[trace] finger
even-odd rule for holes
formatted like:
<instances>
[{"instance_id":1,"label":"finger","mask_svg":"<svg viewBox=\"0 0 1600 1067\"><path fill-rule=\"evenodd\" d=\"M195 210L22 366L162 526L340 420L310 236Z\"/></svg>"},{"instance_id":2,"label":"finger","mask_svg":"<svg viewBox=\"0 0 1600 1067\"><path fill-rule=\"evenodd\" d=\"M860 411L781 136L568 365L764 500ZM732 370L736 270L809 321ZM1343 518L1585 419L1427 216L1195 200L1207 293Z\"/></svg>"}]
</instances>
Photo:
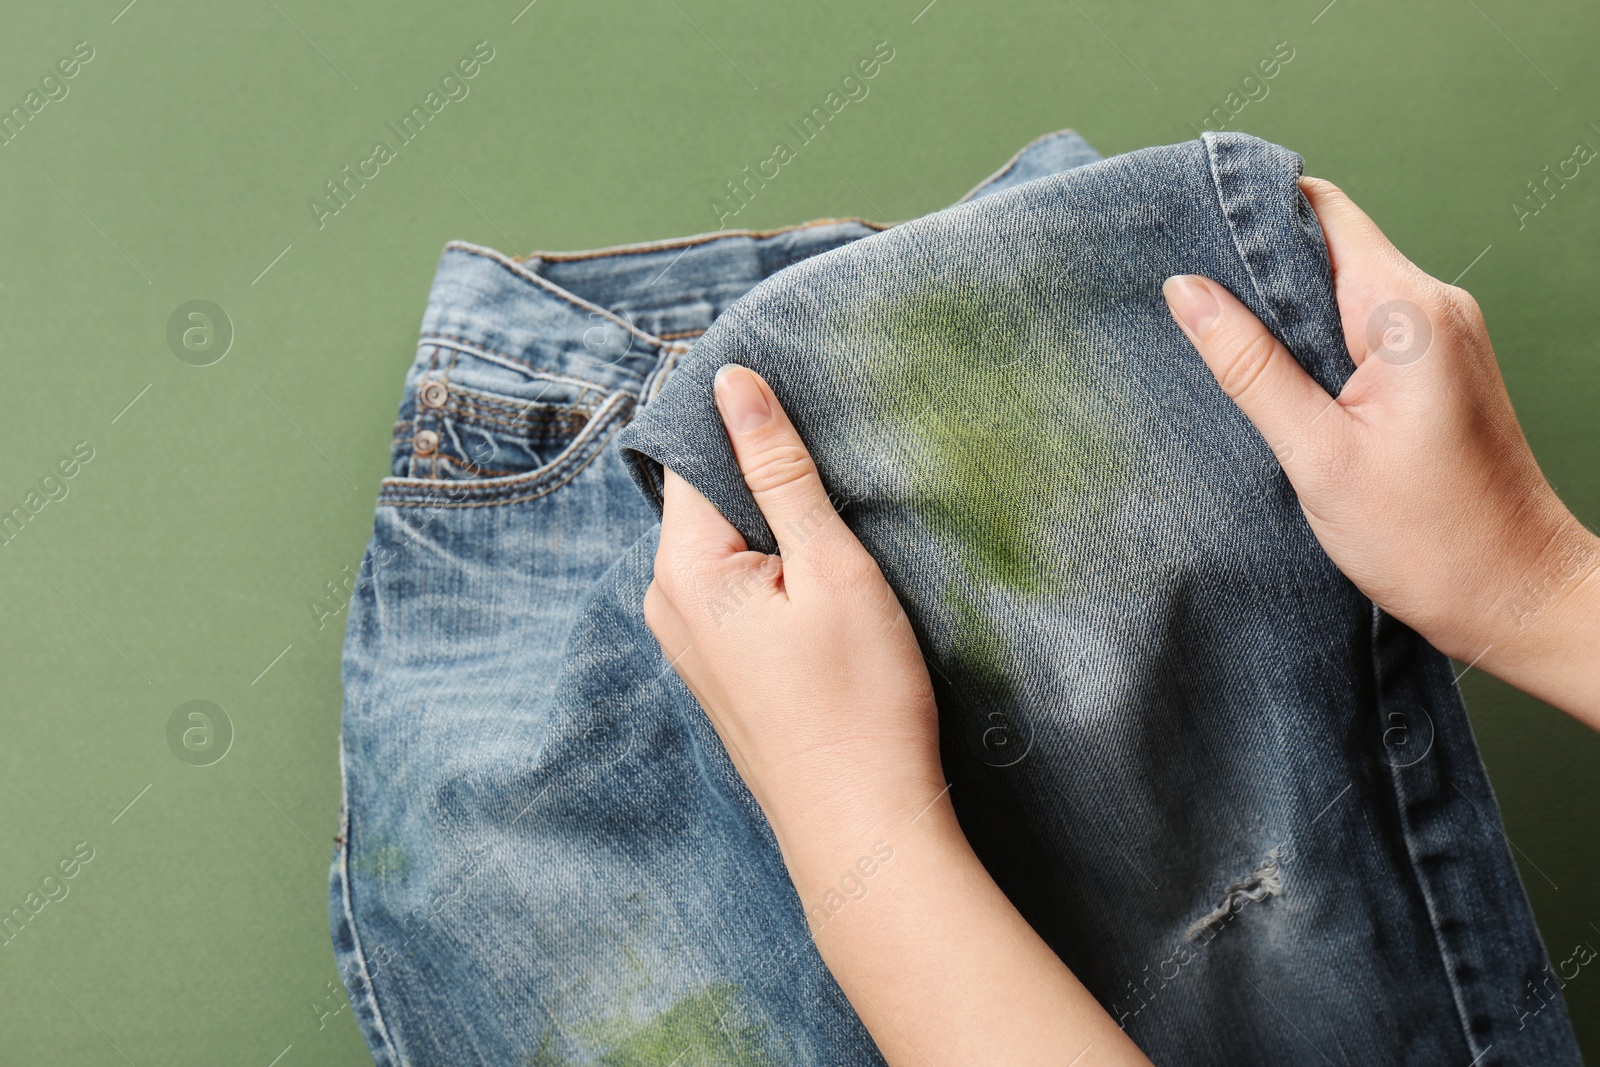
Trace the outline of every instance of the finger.
<instances>
[{"instance_id":1,"label":"finger","mask_svg":"<svg viewBox=\"0 0 1600 1067\"><path fill-rule=\"evenodd\" d=\"M675 555L687 554L696 558L720 559L747 550L747 545L741 534L699 490L669 469L664 469L664 493L660 550Z\"/></svg>"},{"instance_id":2,"label":"finger","mask_svg":"<svg viewBox=\"0 0 1600 1067\"><path fill-rule=\"evenodd\" d=\"M1360 367L1374 348L1373 336L1381 337L1383 332L1369 329L1369 321L1380 306L1387 305L1411 318L1425 314L1417 304L1428 305L1439 283L1413 264L1392 244L1373 220L1351 198L1331 182L1316 178L1301 178L1300 187L1317 216L1325 236L1346 343L1354 362ZM1396 301L1409 301L1409 306L1394 307Z\"/></svg>"},{"instance_id":3,"label":"finger","mask_svg":"<svg viewBox=\"0 0 1600 1067\"><path fill-rule=\"evenodd\" d=\"M1198 351L1225 393L1240 407L1279 457L1307 448L1316 437L1327 432L1345 414L1258 319L1220 284L1198 276L1186 275L1169 278L1163 289L1173 316Z\"/></svg>"},{"instance_id":4,"label":"finger","mask_svg":"<svg viewBox=\"0 0 1600 1067\"><path fill-rule=\"evenodd\" d=\"M652 581L647 588L642 603L642 611L647 627L656 638L664 655L669 661L688 644L682 634L683 624L681 616L659 582Z\"/></svg>"},{"instance_id":5,"label":"finger","mask_svg":"<svg viewBox=\"0 0 1600 1067\"><path fill-rule=\"evenodd\" d=\"M1300 188L1319 219L1337 272L1341 267L1359 271L1393 267L1399 262L1410 263L1388 239L1374 221L1342 190L1331 182L1318 178L1307 177L1300 180Z\"/></svg>"},{"instance_id":6,"label":"finger","mask_svg":"<svg viewBox=\"0 0 1600 1067\"><path fill-rule=\"evenodd\" d=\"M733 363L720 368L714 385L717 402L743 476L786 559L798 558L807 546L815 550L848 533L823 486L814 461L768 384L755 372Z\"/></svg>"},{"instance_id":7,"label":"finger","mask_svg":"<svg viewBox=\"0 0 1600 1067\"><path fill-rule=\"evenodd\" d=\"M719 627L749 604L771 598L783 589L781 561L776 557L748 550L744 538L697 489L669 469L665 473L663 517L652 586L677 617L708 619Z\"/></svg>"}]
</instances>

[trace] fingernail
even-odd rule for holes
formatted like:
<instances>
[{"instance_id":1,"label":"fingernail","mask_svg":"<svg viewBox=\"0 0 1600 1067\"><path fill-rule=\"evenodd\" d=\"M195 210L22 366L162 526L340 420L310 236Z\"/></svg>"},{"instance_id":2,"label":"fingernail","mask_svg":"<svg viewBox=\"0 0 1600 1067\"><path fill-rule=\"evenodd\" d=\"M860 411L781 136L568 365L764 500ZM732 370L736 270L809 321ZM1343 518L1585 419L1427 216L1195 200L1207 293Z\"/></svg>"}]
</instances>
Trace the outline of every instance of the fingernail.
<instances>
[{"instance_id":1,"label":"fingernail","mask_svg":"<svg viewBox=\"0 0 1600 1067\"><path fill-rule=\"evenodd\" d=\"M772 410L753 372L736 364L725 364L718 370L715 380L715 393L725 423L729 428L738 432L751 432L767 424L772 419Z\"/></svg>"},{"instance_id":2,"label":"fingernail","mask_svg":"<svg viewBox=\"0 0 1600 1067\"><path fill-rule=\"evenodd\" d=\"M1163 291L1172 313L1182 327L1193 337L1202 337L1220 314L1220 305L1205 281L1197 276L1179 275L1168 278L1163 285Z\"/></svg>"}]
</instances>

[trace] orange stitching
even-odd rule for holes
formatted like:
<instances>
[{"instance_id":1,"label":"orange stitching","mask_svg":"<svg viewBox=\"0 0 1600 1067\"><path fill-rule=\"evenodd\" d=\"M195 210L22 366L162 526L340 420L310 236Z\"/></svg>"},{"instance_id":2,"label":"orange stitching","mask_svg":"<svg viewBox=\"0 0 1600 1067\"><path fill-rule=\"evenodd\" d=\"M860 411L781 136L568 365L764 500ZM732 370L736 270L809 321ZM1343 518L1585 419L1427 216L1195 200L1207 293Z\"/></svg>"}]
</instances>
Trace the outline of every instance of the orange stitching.
<instances>
[{"instance_id":1,"label":"orange stitching","mask_svg":"<svg viewBox=\"0 0 1600 1067\"><path fill-rule=\"evenodd\" d=\"M450 466L468 473L477 477L493 478L498 477L510 477L522 472L511 470L501 470L478 466L469 459L464 458L458 459L451 457L445 457Z\"/></svg>"},{"instance_id":2,"label":"orange stitching","mask_svg":"<svg viewBox=\"0 0 1600 1067\"><path fill-rule=\"evenodd\" d=\"M659 344L659 339L641 330L609 309L580 297L530 269L522 261L513 259L495 250L460 242L452 242L447 247L485 258L497 264L515 277L521 278L552 295L586 311L607 318L628 332L652 344Z\"/></svg>"},{"instance_id":3,"label":"orange stitching","mask_svg":"<svg viewBox=\"0 0 1600 1067\"><path fill-rule=\"evenodd\" d=\"M615 246L594 250L570 252L552 252L536 251L513 261L520 263L538 260L552 262L570 262L652 252L699 245L726 238L741 237L760 239L817 227L847 223L856 223L881 231L892 227L894 223L878 223L855 217L829 217L769 230L735 230L619 246ZM452 241L447 247L457 247L465 251L473 251L472 246Z\"/></svg>"},{"instance_id":4,"label":"orange stitching","mask_svg":"<svg viewBox=\"0 0 1600 1067\"><path fill-rule=\"evenodd\" d=\"M573 419L586 419L592 415L593 408L588 406L550 405L526 405L514 410L488 404L480 405L468 399L448 404L440 411L447 413L453 412L468 418L480 418L508 426L514 426L532 422L547 422Z\"/></svg>"},{"instance_id":5,"label":"orange stitching","mask_svg":"<svg viewBox=\"0 0 1600 1067\"><path fill-rule=\"evenodd\" d=\"M434 500L410 502L384 500L380 491L379 506L405 507L475 508L515 504L538 499L566 485L602 454L612 438L624 428L625 423L620 422L606 436L569 474L558 482L526 496L466 503L438 503ZM453 484L471 485L471 482Z\"/></svg>"},{"instance_id":6,"label":"orange stitching","mask_svg":"<svg viewBox=\"0 0 1600 1067\"><path fill-rule=\"evenodd\" d=\"M433 344L437 347L449 348L454 352L469 355L483 353L527 368L533 374L541 379L603 391L606 387L585 379L548 370L519 356L514 356L490 347L470 338L436 332L431 332L419 340L419 344ZM438 341L451 342L469 346L471 350L461 351L448 344L439 345ZM665 344L656 344L657 349L664 348ZM632 376L637 377L631 370L627 372ZM653 358L656 353L651 353L648 358ZM607 366L621 366L614 363Z\"/></svg>"},{"instance_id":7,"label":"orange stitching","mask_svg":"<svg viewBox=\"0 0 1600 1067\"><path fill-rule=\"evenodd\" d=\"M637 409L636 398L629 392L618 392L611 395L596 417L584 429L573 442L569 443L560 455L548 465L518 476L515 485L527 481L535 481L564 462L566 457L578 453L580 444L587 446L600 432L600 428ZM385 483L414 482L420 483L416 488L427 489L434 480L422 478L390 478L385 479ZM510 485L494 486L483 483L473 483L479 492L501 491L514 487Z\"/></svg>"},{"instance_id":8,"label":"orange stitching","mask_svg":"<svg viewBox=\"0 0 1600 1067\"><path fill-rule=\"evenodd\" d=\"M486 393L458 385L451 395L452 400L443 407L459 406L462 402L468 406L499 409L498 414L519 414L531 410L555 411L559 410L592 411L594 404L555 402L539 399L523 400L499 394Z\"/></svg>"},{"instance_id":9,"label":"orange stitching","mask_svg":"<svg viewBox=\"0 0 1600 1067\"><path fill-rule=\"evenodd\" d=\"M532 436L537 433L563 430L569 433L577 433L589 420L588 416L563 417L516 422L475 415L467 412L455 412L453 421L469 426L474 426L489 432L504 431L512 434Z\"/></svg>"},{"instance_id":10,"label":"orange stitching","mask_svg":"<svg viewBox=\"0 0 1600 1067\"><path fill-rule=\"evenodd\" d=\"M458 401L452 401L440 410L442 414L454 413L466 421L479 421L510 429L522 429L541 425L575 421L586 422L593 416L595 408L588 405L559 405L534 402L514 407L493 402L480 402L470 396L464 396Z\"/></svg>"}]
</instances>

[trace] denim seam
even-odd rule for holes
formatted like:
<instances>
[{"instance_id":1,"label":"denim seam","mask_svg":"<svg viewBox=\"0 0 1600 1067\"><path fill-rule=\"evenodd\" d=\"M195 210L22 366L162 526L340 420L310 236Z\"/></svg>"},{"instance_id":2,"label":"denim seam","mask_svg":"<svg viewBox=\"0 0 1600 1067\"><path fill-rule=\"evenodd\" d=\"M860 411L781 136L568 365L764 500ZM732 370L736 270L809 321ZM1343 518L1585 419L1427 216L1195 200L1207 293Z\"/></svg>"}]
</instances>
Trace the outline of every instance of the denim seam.
<instances>
[{"instance_id":1,"label":"denim seam","mask_svg":"<svg viewBox=\"0 0 1600 1067\"><path fill-rule=\"evenodd\" d=\"M459 364L462 353L459 349L451 349L449 362L444 369L440 382L445 386L448 395L451 375ZM439 478L440 454L436 447L432 457L431 471L434 478ZM433 412L433 417L439 425L439 429L445 429L445 416L442 410ZM452 431L452 439L456 435Z\"/></svg>"},{"instance_id":2,"label":"denim seam","mask_svg":"<svg viewBox=\"0 0 1600 1067\"><path fill-rule=\"evenodd\" d=\"M575 434L593 417L598 405L579 402L555 403L539 399L525 400L458 385L449 391L449 399L436 410L439 418L481 427L485 429L528 432L539 426L578 422L571 430Z\"/></svg>"},{"instance_id":3,"label":"denim seam","mask_svg":"<svg viewBox=\"0 0 1600 1067\"><path fill-rule=\"evenodd\" d=\"M457 416L450 419L452 423L469 426L495 436L512 437L510 431L525 429L526 425L516 425L500 422L491 423L485 420L469 417ZM392 448L404 448L413 435L410 431L411 422L398 419L392 426ZM463 467L482 471L490 468L475 464L466 456L452 461ZM563 426L564 430L575 437L590 420L586 418L576 424ZM525 471L508 470L500 473L507 477L529 473ZM551 420L570 424L577 420ZM514 439L520 441L522 436L518 435Z\"/></svg>"},{"instance_id":4,"label":"denim seam","mask_svg":"<svg viewBox=\"0 0 1600 1067\"><path fill-rule=\"evenodd\" d=\"M537 407L547 409L584 407L581 402L554 402L544 399L542 395L531 399L515 396L492 389L482 389L458 383L440 410L451 411L460 408L479 408L514 419Z\"/></svg>"},{"instance_id":5,"label":"denim seam","mask_svg":"<svg viewBox=\"0 0 1600 1067\"><path fill-rule=\"evenodd\" d=\"M1440 964L1451 993L1462 1037L1469 1050L1480 1058L1487 1049L1480 1050L1471 1030L1470 1014L1457 974L1457 962L1445 942L1440 925L1439 907L1432 887L1418 864L1411 821L1407 812L1405 790L1397 768L1391 766L1389 775L1398 810L1411 875L1423 899ZM1231 209L1223 175L1225 165L1218 157L1215 135L1207 133L1200 138L1207 156L1211 179L1233 248L1251 283L1261 308L1279 335L1285 332L1285 325L1273 301L1268 298L1265 287L1242 243L1238 225ZM1378 608L1374 604L1372 622L1368 629L1369 646L1375 670L1382 670L1378 658L1377 623ZM1380 685L1376 695L1381 707L1382 689Z\"/></svg>"},{"instance_id":6,"label":"denim seam","mask_svg":"<svg viewBox=\"0 0 1600 1067\"><path fill-rule=\"evenodd\" d=\"M341 803L342 824L340 828L342 843L338 850L338 868L341 893L341 903L350 931L352 954L359 965L361 976L376 1035L380 1037L392 1063L399 1067L405 1067L406 1062L394 1045L382 1008L379 1004L376 990L356 922L352 898L352 890L348 869L348 854L351 840L347 782L344 773L344 752L341 744L340 758L341 770Z\"/></svg>"},{"instance_id":7,"label":"denim seam","mask_svg":"<svg viewBox=\"0 0 1600 1067\"><path fill-rule=\"evenodd\" d=\"M956 202L957 205L967 203L994 184L1009 175L1032 149L1044 142L1068 134L1077 134L1076 129L1066 128L1042 134L1030 141L1021 148L1001 167L971 189Z\"/></svg>"},{"instance_id":8,"label":"denim seam","mask_svg":"<svg viewBox=\"0 0 1600 1067\"><path fill-rule=\"evenodd\" d=\"M479 410L515 421L535 409L569 409L591 407L580 402L554 402L544 399L542 395L531 399L518 397L488 389L481 389L458 384L440 410L446 411L463 410Z\"/></svg>"},{"instance_id":9,"label":"denim seam","mask_svg":"<svg viewBox=\"0 0 1600 1067\"><path fill-rule=\"evenodd\" d=\"M420 404L415 404L413 411L411 435L413 439L421 432L425 415L424 406ZM439 360L442 350L440 346L430 346L428 377L437 374L439 367ZM407 457L406 470L408 474L415 474L417 466L415 455Z\"/></svg>"},{"instance_id":10,"label":"denim seam","mask_svg":"<svg viewBox=\"0 0 1600 1067\"><path fill-rule=\"evenodd\" d=\"M1445 943L1440 924L1440 907L1435 894L1419 864L1412 822L1407 802L1407 795L1400 769L1390 763L1388 771L1411 872L1426 909L1433 938L1452 997L1464 1041L1475 1058L1471 1062L1476 1065L1489 1049L1480 1049L1471 1029L1470 1012L1457 973L1457 963ZM1375 699L1379 712L1379 721L1383 722L1384 687L1382 683L1384 668L1379 651L1378 631L1382 610L1374 602L1371 609L1372 622L1368 630L1375 676Z\"/></svg>"},{"instance_id":11,"label":"denim seam","mask_svg":"<svg viewBox=\"0 0 1600 1067\"><path fill-rule=\"evenodd\" d=\"M625 392L613 394L617 402L602 406L601 415L591 423L573 444L549 465L514 477L506 482L466 481L391 477L382 480L378 506L407 507L474 508L524 503L542 497L566 485L601 455L611 440L628 422L623 416L633 395ZM409 489L435 489L437 494L423 500L393 499L391 489L397 494ZM517 496L509 495L531 486L540 486L539 491ZM486 499L458 502L451 496L489 497ZM552 484L542 485L558 475L562 476ZM607 427L602 438L600 430L592 427Z\"/></svg>"},{"instance_id":12,"label":"denim seam","mask_svg":"<svg viewBox=\"0 0 1600 1067\"><path fill-rule=\"evenodd\" d=\"M641 406L653 401L664 386L666 380L676 366L679 357L687 354L691 350L685 346L665 353L662 361L647 381L641 400ZM664 498L662 488L657 485L654 476L643 480L647 492L658 513L664 508ZM663 464L655 461L652 465L652 472L657 468L664 468ZM635 478L635 484L639 485L639 480Z\"/></svg>"},{"instance_id":13,"label":"denim seam","mask_svg":"<svg viewBox=\"0 0 1600 1067\"><path fill-rule=\"evenodd\" d=\"M890 228L894 224L874 222L857 217L828 217L768 230L752 230L746 229L714 232L669 239L574 252L554 252L536 251L514 261L581 262L596 259L655 252L696 246L718 240L737 237L763 239L825 226L855 223L879 230ZM449 243L446 248L457 247L467 251L478 247L463 241Z\"/></svg>"},{"instance_id":14,"label":"denim seam","mask_svg":"<svg viewBox=\"0 0 1600 1067\"><path fill-rule=\"evenodd\" d=\"M646 343L659 347L661 343L660 338L641 330L609 309L585 300L528 269L524 264L492 249L463 242L451 242L446 249L483 257L497 264L517 277L532 284L554 296L592 314L600 315Z\"/></svg>"},{"instance_id":15,"label":"denim seam","mask_svg":"<svg viewBox=\"0 0 1600 1067\"><path fill-rule=\"evenodd\" d=\"M470 466L470 461L456 459L449 456L444 456L439 459L446 465L446 469L452 469L461 471L468 475L481 478L490 478L513 477L520 472L495 469L478 466Z\"/></svg>"},{"instance_id":16,"label":"denim seam","mask_svg":"<svg viewBox=\"0 0 1600 1067\"><path fill-rule=\"evenodd\" d=\"M1239 232L1229 205L1229 199L1223 180L1214 148L1212 136L1203 135L1200 139L1206 153L1209 172L1222 216L1229 233L1229 237L1238 258L1251 282L1259 303L1267 315L1271 316L1274 325L1281 327L1276 310L1268 298L1240 240Z\"/></svg>"},{"instance_id":17,"label":"denim seam","mask_svg":"<svg viewBox=\"0 0 1600 1067\"><path fill-rule=\"evenodd\" d=\"M591 409L564 405L560 406L563 413L532 415L534 404L529 404L521 415L496 412L492 409L473 405L457 405L441 409L441 416L449 418L453 422L520 439L522 435L541 428L577 433L588 420Z\"/></svg>"},{"instance_id":18,"label":"denim seam","mask_svg":"<svg viewBox=\"0 0 1600 1067\"><path fill-rule=\"evenodd\" d=\"M659 393L671 371L676 367L679 358L690 350L684 346L674 346L662 353L662 357L657 366L646 379L641 390L640 402L641 406L654 400Z\"/></svg>"},{"instance_id":19,"label":"denim seam","mask_svg":"<svg viewBox=\"0 0 1600 1067\"><path fill-rule=\"evenodd\" d=\"M604 391L607 387L593 381L542 370L526 360L485 347L470 339L442 333L431 332L423 335L418 346L427 345L452 350L496 363L521 373L527 373L533 379L570 385L593 391ZM637 377L633 372L616 364L606 364L619 368L629 375Z\"/></svg>"}]
</instances>

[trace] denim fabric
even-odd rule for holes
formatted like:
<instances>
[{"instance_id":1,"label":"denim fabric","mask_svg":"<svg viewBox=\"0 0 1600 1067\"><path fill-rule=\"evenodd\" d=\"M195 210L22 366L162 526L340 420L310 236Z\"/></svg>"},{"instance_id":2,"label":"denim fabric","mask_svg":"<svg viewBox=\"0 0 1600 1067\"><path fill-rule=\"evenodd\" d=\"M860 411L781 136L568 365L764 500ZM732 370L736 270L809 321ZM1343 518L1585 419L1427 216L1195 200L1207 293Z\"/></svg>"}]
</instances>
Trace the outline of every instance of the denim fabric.
<instances>
[{"instance_id":1,"label":"denim fabric","mask_svg":"<svg viewBox=\"0 0 1600 1067\"><path fill-rule=\"evenodd\" d=\"M625 612L598 580L626 554L631 575L647 574L657 515L628 477L616 437L705 329L753 285L797 262L879 232L880 224L831 220L768 233L739 232L519 261L467 244L451 244L440 261L396 425L392 463L352 601L345 649L344 802L330 885L330 914L340 971L378 1064L828 1065L879 1062L868 1038L797 924L773 919L793 912L793 893L767 830L710 732L640 626L637 597ZM1070 131L1034 141L966 199L1099 158Z\"/></svg>"},{"instance_id":2,"label":"denim fabric","mask_svg":"<svg viewBox=\"0 0 1600 1067\"><path fill-rule=\"evenodd\" d=\"M1447 660L1366 600L1321 552L1271 451L1223 393L1167 314L1162 279L1189 272L1217 278L1262 318L1323 386L1335 393L1351 371L1320 228L1298 188L1300 157L1245 135L1207 135L1200 141L1120 156L908 224L785 271L725 314L621 438L642 488L654 495L663 463L700 488L759 550L775 545L739 474L710 397L716 367L736 360L765 374L806 440L844 517L881 565L918 631L939 694L945 767L962 825L987 866L1030 922L1157 1063L1578 1063L1574 1039L1560 1009L1527 1020L1525 991L1549 972ZM639 594L618 574L611 595L628 604Z\"/></svg>"},{"instance_id":3,"label":"denim fabric","mask_svg":"<svg viewBox=\"0 0 1600 1067\"><path fill-rule=\"evenodd\" d=\"M1166 313L1159 284L1174 272L1206 273L1235 291L1331 391L1350 373L1319 228L1296 187L1298 156L1239 134L1088 163L1074 137L1038 141L964 204L879 233L854 221L517 263L452 245L436 279L347 636L343 823L330 903L341 968L378 1063L857 1065L882 1062L809 941L833 903L797 899L766 825L702 714L642 623L663 462L700 488L758 549L774 543L743 485L710 399L714 369L732 360L761 370L791 413L848 522L880 563L919 633L939 697L946 771L963 828L1012 901L1157 1063L1579 1063L1561 1004L1529 1018L1523 995L1549 973L1446 660L1359 595L1318 548L1268 447L1223 395ZM891 826L884 847L909 847Z\"/></svg>"}]
</instances>

